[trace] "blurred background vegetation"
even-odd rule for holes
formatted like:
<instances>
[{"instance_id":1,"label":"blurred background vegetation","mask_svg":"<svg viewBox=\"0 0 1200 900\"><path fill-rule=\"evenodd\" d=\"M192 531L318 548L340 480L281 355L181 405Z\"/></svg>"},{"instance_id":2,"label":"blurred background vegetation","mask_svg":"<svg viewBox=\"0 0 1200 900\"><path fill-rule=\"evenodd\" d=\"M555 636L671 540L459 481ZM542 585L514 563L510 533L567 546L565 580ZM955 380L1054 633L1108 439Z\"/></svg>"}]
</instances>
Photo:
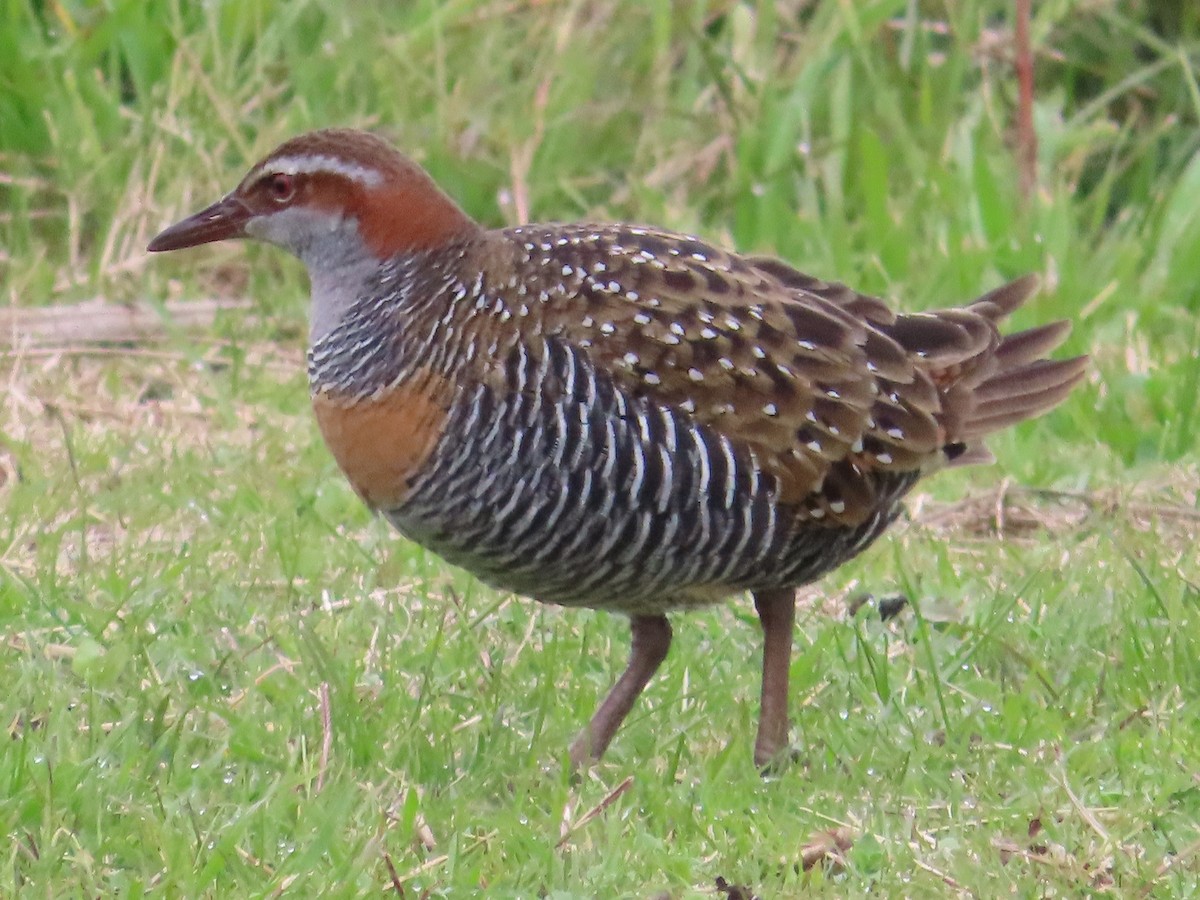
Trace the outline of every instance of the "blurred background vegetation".
<instances>
[{"instance_id":1,"label":"blurred background vegetation","mask_svg":"<svg viewBox=\"0 0 1200 900\"><path fill-rule=\"evenodd\" d=\"M1195 448L1195 420L1183 398L1195 395L1200 295L1200 95L1194 67L1200 8L1188 2L1038 2L1032 20L1039 193L1023 208L1013 149L1016 96L1010 4L1001 2L653 3L512 1L343 5L319 0L195 4L6 0L0 43L0 130L2 270L12 304L42 304L102 294L115 301L148 294L143 243L160 225L226 189L251 160L288 134L330 123L374 127L411 152L478 218L493 224L533 219L634 219L699 231L745 250L776 251L803 268L925 305L956 301L1026 269L1046 273L1054 301L1106 353L1145 343L1151 359L1117 374L1098 411L1125 424L1108 436L1124 462L1185 453ZM253 295L270 305L286 293L254 283ZM273 281L282 260L252 256Z\"/></svg>"},{"instance_id":2,"label":"blurred background vegetation","mask_svg":"<svg viewBox=\"0 0 1200 900\"><path fill-rule=\"evenodd\" d=\"M1200 642L1195 623L1200 357L1200 4L1190 0L1043 0L1031 10L1036 188L1021 196L1013 3L1006 0L469 0L343 3L336 0L0 0L0 313L76 305L251 298L252 308L147 347L22 349L20 334L6 334L0 428L1 719L12 724L0 752L0 824L13 846L0 894L330 896L388 889L460 897L489 884L497 896L703 896L718 874L761 886L763 896L962 893L1183 895L1197 890ZM264 247L222 246L150 260L143 247L158 229L227 192L259 155L300 130L334 125L373 128L413 155L475 217L494 226L526 220L636 220L693 232L919 308L955 304L1030 270L1046 284L1017 324L1074 319L1068 351L1093 354L1091 379L1056 413L993 442L999 466L934 481L935 496L980 496L987 513L948 531L909 529L828 582L831 594L889 582L948 599L899 624L807 621L793 672L804 766L766 785L748 763L757 649L754 623L735 608L689 617L680 646L599 772L579 785L541 772L621 665L627 640L621 621L512 604L445 570L368 520L321 449L304 405L304 274L296 262ZM1089 511L1081 518L1035 515L1004 531L1008 481L1051 487ZM857 836L836 867L802 872L800 845L834 823Z\"/></svg>"}]
</instances>

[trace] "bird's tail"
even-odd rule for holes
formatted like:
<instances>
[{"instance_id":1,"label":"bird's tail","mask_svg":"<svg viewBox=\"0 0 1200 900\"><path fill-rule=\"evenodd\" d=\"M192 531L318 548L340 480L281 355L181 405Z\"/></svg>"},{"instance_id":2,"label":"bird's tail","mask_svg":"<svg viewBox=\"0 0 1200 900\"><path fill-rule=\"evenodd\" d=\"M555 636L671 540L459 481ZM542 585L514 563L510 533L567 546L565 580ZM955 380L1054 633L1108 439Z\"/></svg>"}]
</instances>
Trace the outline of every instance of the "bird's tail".
<instances>
[{"instance_id":1,"label":"bird's tail","mask_svg":"<svg viewBox=\"0 0 1200 900\"><path fill-rule=\"evenodd\" d=\"M1085 376L1088 358L1083 356L1060 360L1045 358L1070 334L1070 322L1061 321L1006 335L999 332L1000 323L1038 290L1038 278L1026 276L993 290L967 306L899 316L878 328L917 362L918 376L905 384L893 384L906 401L932 415L938 426L938 442L946 449L946 459L955 466L992 460L982 440L1002 428L1041 415L1060 403Z\"/></svg>"},{"instance_id":2,"label":"bird's tail","mask_svg":"<svg viewBox=\"0 0 1200 900\"><path fill-rule=\"evenodd\" d=\"M1044 358L1065 340L1071 329L1070 322L1063 320L999 337L999 341L973 359L957 373L933 370L930 374L943 385L943 404L948 441L962 443L966 449L951 462L959 465L991 459L981 441L990 434L1016 423L1042 415L1058 405L1085 376L1088 363L1087 355L1058 360ZM1039 283L1036 276L1029 275L991 291L966 307L965 312L982 317L995 327L1037 291Z\"/></svg>"}]
</instances>

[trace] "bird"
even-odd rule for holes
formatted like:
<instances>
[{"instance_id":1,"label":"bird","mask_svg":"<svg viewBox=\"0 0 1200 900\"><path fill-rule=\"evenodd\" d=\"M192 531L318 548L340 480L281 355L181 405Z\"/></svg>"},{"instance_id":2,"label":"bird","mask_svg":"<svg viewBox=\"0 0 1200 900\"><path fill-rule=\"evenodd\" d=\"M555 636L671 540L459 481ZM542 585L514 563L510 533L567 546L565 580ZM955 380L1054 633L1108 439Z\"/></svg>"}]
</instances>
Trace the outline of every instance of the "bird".
<instances>
[{"instance_id":1,"label":"bird","mask_svg":"<svg viewBox=\"0 0 1200 900\"><path fill-rule=\"evenodd\" d=\"M290 251L305 264L311 283L308 373L315 419L331 454L361 500L405 536L495 587L549 604L612 611L630 618L631 647L627 666L569 748L569 763L578 769L598 761L669 651L673 633L668 615L751 595L763 636L761 695L753 761L765 770L790 756L788 694L797 590L861 554L902 514L904 497L919 479L942 468L990 461L987 435L1052 410L1086 375L1087 357L1047 358L1071 330L1066 320L1005 334L999 324L1038 290L1038 278L1026 275L960 306L922 312L897 312L881 299L803 273L778 258L729 252L691 235L632 224L529 224L489 230L467 215L421 167L378 135L353 129L323 129L290 138L254 165L231 193L156 235L147 250L170 251L233 238L254 238Z\"/></svg>"}]
</instances>

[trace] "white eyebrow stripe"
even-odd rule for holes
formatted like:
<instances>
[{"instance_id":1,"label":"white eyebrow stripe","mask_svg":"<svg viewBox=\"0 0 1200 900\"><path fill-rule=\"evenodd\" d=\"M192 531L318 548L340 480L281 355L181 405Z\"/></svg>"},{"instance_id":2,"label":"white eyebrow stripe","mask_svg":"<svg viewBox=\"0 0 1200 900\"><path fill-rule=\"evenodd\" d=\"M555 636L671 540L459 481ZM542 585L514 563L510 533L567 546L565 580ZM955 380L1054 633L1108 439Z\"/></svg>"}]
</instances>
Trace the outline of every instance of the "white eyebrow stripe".
<instances>
[{"instance_id":1,"label":"white eyebrow stripe","mask_svg":"<svg viewBox=\"0 0 1200 900\"><path fill-rule=\"evenodd\" d=\"M337 174L358 182L367 187L377 187L384 179L378 170L364 166L328 155L305 154L296 156L287 156L276 158L263 167L263 171L270 171L290 175L328 173Z\"/></svg>"}]
</instances>

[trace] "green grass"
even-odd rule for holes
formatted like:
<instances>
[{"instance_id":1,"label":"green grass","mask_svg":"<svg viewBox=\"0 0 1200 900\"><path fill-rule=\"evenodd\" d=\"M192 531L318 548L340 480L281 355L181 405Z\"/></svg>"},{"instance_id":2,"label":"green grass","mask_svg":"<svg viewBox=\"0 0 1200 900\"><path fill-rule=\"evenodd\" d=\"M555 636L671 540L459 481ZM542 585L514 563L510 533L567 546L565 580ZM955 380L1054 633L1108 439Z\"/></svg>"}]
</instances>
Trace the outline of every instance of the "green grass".
<instances>
[{"instance_id":1,"label":"green grass","mask_svg":"<svg viewBox=\"0 0 1200 900\"><path fill-rule=\"evenodd\" d=\"M1189 4L1035 3L1039 192L1022 205L1010 141L1017 87L1008 61L1009 3L843 3L421 2L371 5L265 0L204 4L0 0L0 283L9 306L249 295L255 310L149 347L8 349L0 363L0 722L0 827L8 840L0 896L367 896L402 889L404 896L713 896L718 875L763 895L1189 896L1200 893L1200 508L1200 323L1200 13ZM489 590L373 522L341 479L310 421L302 363L305 281L297 263L260 247L223 247L152 260L141 249L157 229L225 192L259 154L298 130L335 123L373 127L409 150L481 221L631 219L685 229L898 299L913 309L962 301L1026 270L1044 273L1048 288L1017 325L1070 316L1077 325L1065 351L1093 354L1092 377L1059 411L993 442L999 465L928 481L912 500L913 520L805 595L792 671L796 766L764 781L749 760L757 711L758 626L746 602L677 619L674 651L599 767L575 784L562 769L566 745L625 662L628 629L620 617L545 608ZM916 603L896 620L846 613L847 598L903 589ZM832 828L848 839L840 865L800 870L804 846Z\"/></svg>"}]
</instances>

